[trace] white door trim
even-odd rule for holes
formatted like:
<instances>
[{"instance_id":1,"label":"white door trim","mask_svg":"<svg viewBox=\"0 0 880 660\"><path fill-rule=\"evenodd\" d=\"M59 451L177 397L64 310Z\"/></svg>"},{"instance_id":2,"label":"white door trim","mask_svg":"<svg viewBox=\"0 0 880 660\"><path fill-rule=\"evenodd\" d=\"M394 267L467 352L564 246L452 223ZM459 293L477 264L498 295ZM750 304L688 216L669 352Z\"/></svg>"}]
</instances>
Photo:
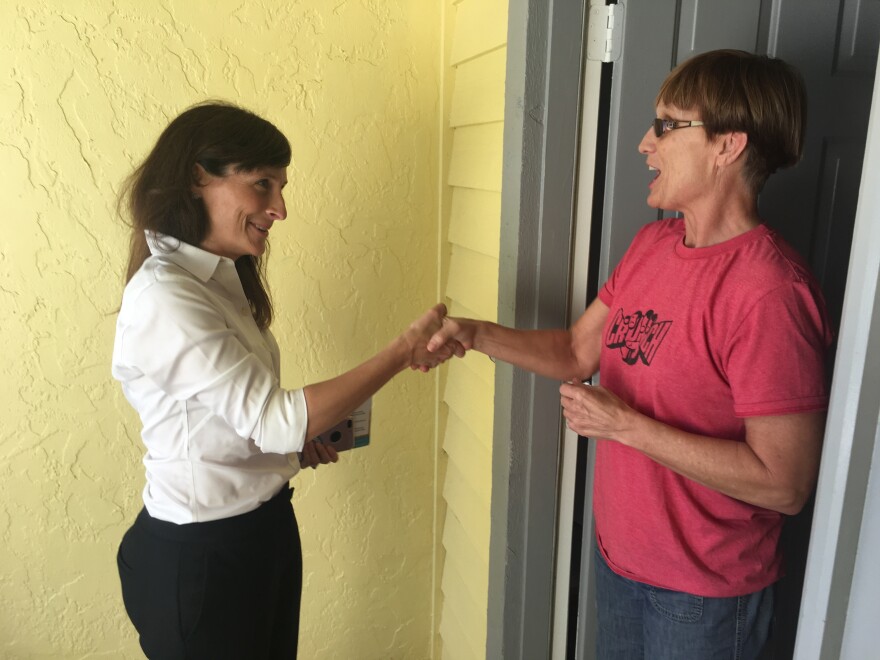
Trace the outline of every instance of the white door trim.
<instances>
[{"instance_id":1,"label":"white door trim","mask_svg":"<svg viewBox=\"0 0 880 660\"><path fill-rule=\"evenodd\" d=\"M572 321L578 318L586 308L594 182L595 177L602 62L588 59L584 67L578 167L577 196L571 276L570 317ZM552 660L565 660L568 632L568 608L575 492L576 465L578 448L578 436L565 426L563 433L555 567ZM602 0L590 0L594 3Z\"/></svg>"},{"instance_id":2,"label":"white door trim","mask_svg":"<svg viewBox=\"0 0 880 660\"><path fill-rule=\"evenodd\" d=\"M850 622L850 595L859 591L856 556L876 558L880 548L876 536L868 548L865 544L871 537L863 534L867 528L875 528L880 514L876 508L865 507L872 466L879 462L875 450L880 412L880 302L878 298L878 278L880 274L880 70L878 66L875 82L846 289L817 494L794 657L798 660L844 657L844 638L876 639L876 621L880 620L876 596L868 603L869 611L862 611ZM852 659L867 657L853 652Z\"/></svg>"}]
</instances>

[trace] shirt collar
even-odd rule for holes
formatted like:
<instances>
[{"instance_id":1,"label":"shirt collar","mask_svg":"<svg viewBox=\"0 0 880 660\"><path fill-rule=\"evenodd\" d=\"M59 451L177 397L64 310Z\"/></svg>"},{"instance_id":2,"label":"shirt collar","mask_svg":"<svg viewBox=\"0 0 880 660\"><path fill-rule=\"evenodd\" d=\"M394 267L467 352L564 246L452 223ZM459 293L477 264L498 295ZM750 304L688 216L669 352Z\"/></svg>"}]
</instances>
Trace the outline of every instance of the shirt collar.
<instances>
[{"instance_id":1,"label":"shirt collar","mask_svg":"<svg viewBox=\"0 0 880 660\"><path fill-rule=\"evenodd\" d=\"M163 257L190 272L205 283L212 277L218 266L223 261L228 261L232 264L231 260L204 250L175 238L160 233L146 230L146 240L152 255Z\"/></svg>"}]
</instances>

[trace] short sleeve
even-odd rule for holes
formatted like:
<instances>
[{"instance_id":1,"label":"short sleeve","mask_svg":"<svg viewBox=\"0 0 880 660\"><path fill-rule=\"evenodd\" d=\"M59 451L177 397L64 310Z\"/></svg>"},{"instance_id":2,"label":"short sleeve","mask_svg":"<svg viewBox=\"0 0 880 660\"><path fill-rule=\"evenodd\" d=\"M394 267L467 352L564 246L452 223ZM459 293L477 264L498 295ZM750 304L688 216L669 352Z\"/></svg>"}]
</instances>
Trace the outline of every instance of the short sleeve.
<instances>
[{"instance_id":1,"label":"short sleeve","mask_svg":"<svg viewBox=\"0 0 880 660\"><path fill-rule=\"evenodd\" d=\"M819 411L827 408L828 398L824 364L826 351L831 341L830 327L821 295L804 282L794 282L778 287L758 300L732 334L726 348L724 366L734 399L734 413L740 417L775 415Z\"/></svg>"}]
</instances>

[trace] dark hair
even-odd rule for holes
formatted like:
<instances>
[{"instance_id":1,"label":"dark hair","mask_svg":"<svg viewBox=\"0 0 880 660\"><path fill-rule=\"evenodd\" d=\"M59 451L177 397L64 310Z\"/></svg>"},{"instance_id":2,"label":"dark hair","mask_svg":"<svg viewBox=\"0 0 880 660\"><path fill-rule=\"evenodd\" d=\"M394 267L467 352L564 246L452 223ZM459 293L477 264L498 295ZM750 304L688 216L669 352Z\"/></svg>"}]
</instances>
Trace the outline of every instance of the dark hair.
<instances>
[{"instance_id":1,"label":"dark hair","mask_svg":"<svg viewBox=\"0 0 880 660\"><path fill-rule=\"evenodd\" d=\"M145 235L147 229L198 247L207 235L209 220L201 198L194 197L192 190L197 184L196 163L215 176L224 176L232 172L247 172L262 167L285 167L290 164L291 150L288 140L273 124L249 111L228 103L209 101L189 108L178 116L165 128L148 156L125 181L119 199L119 206L128 210L131 220L130 251L125 282L130 280L150 254ZM258 327L265 329L271 324L273 309L265 279L264 261L258 257L244 255L234 262Z\"/></svg>"},{"instance_id":2,"label":"dark hair","mask_svg":"<svg viewBox=\"0 0 880 660\"><path fill-rule=\"evenodd\" d=\"M747 183L757 195L770 175L778 169L795 165L801 158L805 133L807 105L805 85L798 71L781 60L737 50L714 50L688 59L672 71L661 86L656 99L657 104L673 105L683 110L695 110L699 113L708 137L729 132L745 132L748 137L744 175Z\"/></svg>"}]
</instances>

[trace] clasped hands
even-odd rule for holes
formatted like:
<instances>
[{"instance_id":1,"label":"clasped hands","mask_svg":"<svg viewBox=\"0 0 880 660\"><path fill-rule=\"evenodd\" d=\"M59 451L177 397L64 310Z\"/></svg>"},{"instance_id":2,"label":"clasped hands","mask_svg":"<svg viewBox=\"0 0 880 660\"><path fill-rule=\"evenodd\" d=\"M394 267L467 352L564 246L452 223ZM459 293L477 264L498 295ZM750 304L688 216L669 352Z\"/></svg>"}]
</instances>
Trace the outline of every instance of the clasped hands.
<instances>
[{"instance_id":1,"label":"clasped hands","mask_svg":"<svg viewBox=\"0 0 880 660\"><path fill-rule=\"evenodd\" d=\"M444 332L445 326L449 321L446 305L440 303L431 308L415 321L409 327L402 335L411 350L411 356L410 365L411 369L426 372L454 356L463 357L466 351L461 342L455 337L454 332Z\"/></svg>"}]
</instances>

